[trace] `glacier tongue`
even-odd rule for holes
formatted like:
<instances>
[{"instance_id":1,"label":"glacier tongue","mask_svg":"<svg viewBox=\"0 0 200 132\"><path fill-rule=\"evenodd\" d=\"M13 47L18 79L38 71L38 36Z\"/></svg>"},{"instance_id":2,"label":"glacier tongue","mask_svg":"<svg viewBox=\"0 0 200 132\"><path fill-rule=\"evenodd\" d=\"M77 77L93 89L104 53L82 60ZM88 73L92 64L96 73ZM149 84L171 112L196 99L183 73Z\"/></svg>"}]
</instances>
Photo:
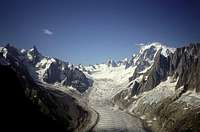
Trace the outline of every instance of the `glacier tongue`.
<instances>
[{"instance_id":1,"label":"glacier tongue","mask_svg":"<svg viewBox=\"0 0 200 132\"><path fill-rule=\"evenodd\" d=\"M133 74L135 67L131 67L127 69L123 66L113 67L109 67L105 64L101 64L94 67L96 68L89 74L85 73L94 81L92 88L90 88L89 101L96 100L101 101L105 100L107 101L111 100L112 96L113 96L118 92L123 89L127 87L129 83L129 77Z\"/></svg>"}]
</instances>

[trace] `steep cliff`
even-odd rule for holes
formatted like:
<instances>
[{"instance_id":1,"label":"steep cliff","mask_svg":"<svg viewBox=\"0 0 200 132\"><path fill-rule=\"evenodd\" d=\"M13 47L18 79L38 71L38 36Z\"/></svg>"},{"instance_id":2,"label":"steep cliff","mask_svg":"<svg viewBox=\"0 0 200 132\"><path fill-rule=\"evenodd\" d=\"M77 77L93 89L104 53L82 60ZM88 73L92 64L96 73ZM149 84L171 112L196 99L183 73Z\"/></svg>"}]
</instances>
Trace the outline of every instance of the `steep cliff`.
<instances>
[{"instance_id":1,"label":"steep cliff","mask_svg":"<svg viewBox=\"0 0 200 132\"><path fill-rule=\"evenodd\" d=\"M143 118L142 119L146 120L148 125L155 131L170 132L177 131L199 131L200 119L200 101L199 86L200 76L199 72L200 68L200 44L191 44L188 46L180 48L177 48L175 52L171 53L167 56L162 55L160 50L156 56L153 65L146 72L142 74L142 79L139 81L133 79L136 79L135 75L129 80L133 82L133 85L131 87L118 93L113 99L114 103L118 104L122 109L127 109L131 113L136 113Z\"/></svg>"}]
</instances>

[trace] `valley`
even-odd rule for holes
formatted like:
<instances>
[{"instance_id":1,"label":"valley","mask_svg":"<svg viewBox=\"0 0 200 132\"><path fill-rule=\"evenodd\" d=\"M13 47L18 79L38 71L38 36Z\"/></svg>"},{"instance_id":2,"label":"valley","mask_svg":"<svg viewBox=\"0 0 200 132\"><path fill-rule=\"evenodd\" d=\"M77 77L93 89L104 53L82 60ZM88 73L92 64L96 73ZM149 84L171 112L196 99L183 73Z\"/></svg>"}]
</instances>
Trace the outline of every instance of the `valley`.
<instances>
[{"instance_id":1,"label":"valley","mask_svg":"<svg viewBox=\"0 0 200 132\"><path fill-rule=\"evenodd\" d=\"M98 113L99 117L97 125L94 127L94 131L101 132L105 131L110 132L134 132L132 131L139 132L143 132L145 131L142 125L141 120L121 110L116 106L112 103L112 97L118 92L124 88L128 78L124 79L125 82L121 82L114 80L108 76L106 76L109 72L110 76L120 76L119 71L116 74L116 69L111 68L110 70L104 71L104 70L92 73L91 72L91 77L93 81L94 79L93 85L88 92L86 96L88 96L89 105Z\"/></svg>"},{"instance_id":2,"label":"valley","mask_svg":"<svg viewBox=\"0 0 200 132\"><path fill-rule=\"evenodd\" d=\"M80 65L75 65L55 58L44 56L34 47L28 50L22 49L18 49L10 45L0 48L0 63L3 69L7 69L17 74L17 78L21 84L19 88L23 94L18 96L22 96L35 105L34 109L40 113L44 118L50 122L54 121L64 128L63 132L70 131L87 131L102 132L106 131L117 132L142 132L150 130L152 131L173 132L177 130L182 131L198 131L200 123L200 97L199 93L200 67L199 59L200 55L200 44L191 44L185 47L179 48L170 48L157 42L146 45L141 45L139 52L131 56L131 58L126 58L122 60L116 61L109 59L104 63L86 66Z\"/></svg>"}]
</instances>

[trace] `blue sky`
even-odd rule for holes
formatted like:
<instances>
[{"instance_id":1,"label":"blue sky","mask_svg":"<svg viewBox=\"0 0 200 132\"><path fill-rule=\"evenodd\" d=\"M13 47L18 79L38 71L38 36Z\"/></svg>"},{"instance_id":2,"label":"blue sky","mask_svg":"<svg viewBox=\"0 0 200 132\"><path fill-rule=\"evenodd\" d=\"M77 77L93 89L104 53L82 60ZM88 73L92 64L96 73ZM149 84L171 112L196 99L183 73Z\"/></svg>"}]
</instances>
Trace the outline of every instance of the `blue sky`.
<instances>
[{"instance_id":1,"label":"blue sky","mask_svg":"<svg viewBox=\"0 0 200 132\"><path fill-rule=\"evenodd\" d=\"M173 47L179 47L187 43L200 41L200 4L199 0L128 0L0 0L0 43L10 43L19 48L30 48L35 44L43 55L56 57L77 64L81 63L88 64L100 63L109 58L112 58L118 60L125 57L129 57L138 50L136 44L141 43L159 41Z\"/></svg>"}]
</instances>

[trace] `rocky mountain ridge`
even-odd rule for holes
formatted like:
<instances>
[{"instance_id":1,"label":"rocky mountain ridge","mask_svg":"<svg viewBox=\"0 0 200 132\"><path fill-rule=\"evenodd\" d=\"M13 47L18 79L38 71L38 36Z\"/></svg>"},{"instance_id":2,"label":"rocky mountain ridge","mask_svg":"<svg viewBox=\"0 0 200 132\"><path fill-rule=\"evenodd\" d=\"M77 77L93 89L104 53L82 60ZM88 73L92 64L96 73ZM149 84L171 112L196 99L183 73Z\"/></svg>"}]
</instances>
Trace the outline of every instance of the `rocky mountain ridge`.
<instances>
[{"instance_id":1,"label":"rocky mountain ridge","mask_svg":"<svg viewBox=\"0 0 200 132\"><path fill-rule=\"evenodd\" d=\"M130 59L126 58L122 60L116 61L110 58L104 63L92 65L87 66L83 66L79 67L81 69L79 70L91 72L97 70L99 70L97 69L102 66L99 65L107 65L107 66L112 68L113 67L125 67L125 69L127 69L131 67L136 67L136 69L137 73L141 72L145 72L145 69L148 69L154 62L155 57L159 50L161 50L161 54L164 56L168 56L169 55L175 51L175 48L171 48L164 45L158 42L153 42L155 43L143 44L139 44L140 50L137 54L133 54ZM137 74L136 76L138 76Z\"/></svg>"},{"instance_id":2,"label":"rocky mountain ridge","mask_svg":"<svg viewBox=\"0 0 200 132\"><path fill-rule=\"evenodd\" d=\"M10 60L8 59L13 59L12 56L16 56L14 57L17 58L16 62L18 61L27 62L28 67L31 74L34 78L43 82L50 83L50 84L59 83L62 85L67 86L71 86L77 90L82 93L86 90L92 85L92 81L87 78L84 74L83 72L71 65L67 62L62 61L58 59L44 56L39 52L35 46L32 49L28 50L21 50L21 51L12 46L8 45L4 47L2 47L1 51L8 60L9 63L9 61L13 61L15 60ZM11 57L6 57L9 56Z\"/></svg>"},{"instance_id":3,"label":"rocky mountain ridge","mask_svg":"<svg viewBox=\"0 0 200 132\"><path fill-rule=\"evenodd\" d=\"M179 87L183 86L187 89L191 89L191 90L195 89L198 93L199 89L198 86L197 86L199 82L199 73L194 71L198 71L199 61L198 63L199 58L200 46L199 44L190 44L189 46L181 48L178 48L175 52L170 54L166 57L161 54L161 51L159 51L155 58L155 61L151 68L145 73L146 79L143 78L143 80L141 83L141 88L133 86L136 89L133 89L133 94L134 94L134 90L139 89L139 93L150 90L151 89L158 85L161 81L165 81L166 80L168 76L173 76L176 80L178 77L178 82L176 88L181 88ZM132 80L136 79L132 76ZM136 92L135 92L136 95L138 93Z\"/></svg>"},{"instance_id":4,"label":"rocky mountain ridge","mask_svg":"<svg viewBox=\"0 0 200 132\"><path fill-rule=\"evenodd\" d=\"M160 131L165 132L172 131L199 131L198 127L200 124L199 120L200 116L198 111L200 110L199 81L200 73L199 75L200 66L199 68L200 62L199 63L200 56L200 44L191 44L187 46L181 48L177 48L175 52L171 53L167 56L162 55L160 49L156 56L153 64L147 71L143 73L141 79L139 80L136 78L140 77L136 71L130 79L132 83L129 88L123 90L116 95L112 100L123 109L127 109L131 113L136 113L148 122L148 125L155 131ZM185 119L188 122L184 122Z\"/></svg>"},{"instance_id":5,"label":"rocky mountain ridge","mask_svg":"<svg viewBox=\"0 0 200 132\"><path fill-rule=\"evenodd\" d=\"M16 49L13 47L7 46L7 48L2 48L3 52L0 53L0 76L1 84L2 92L1 90L2 106L2 120L3 124L2 127L7 131L46 131L53 132L58 131L62 132L75 131L84 131L84 127L89 121L91 117L90 113L87 106L82 106L75 98L68 94L55 89L46 84L40 85L37 83L30 73L30 69L28 69L29 64L22 54Z\"/></svg>"}]
</instances>

